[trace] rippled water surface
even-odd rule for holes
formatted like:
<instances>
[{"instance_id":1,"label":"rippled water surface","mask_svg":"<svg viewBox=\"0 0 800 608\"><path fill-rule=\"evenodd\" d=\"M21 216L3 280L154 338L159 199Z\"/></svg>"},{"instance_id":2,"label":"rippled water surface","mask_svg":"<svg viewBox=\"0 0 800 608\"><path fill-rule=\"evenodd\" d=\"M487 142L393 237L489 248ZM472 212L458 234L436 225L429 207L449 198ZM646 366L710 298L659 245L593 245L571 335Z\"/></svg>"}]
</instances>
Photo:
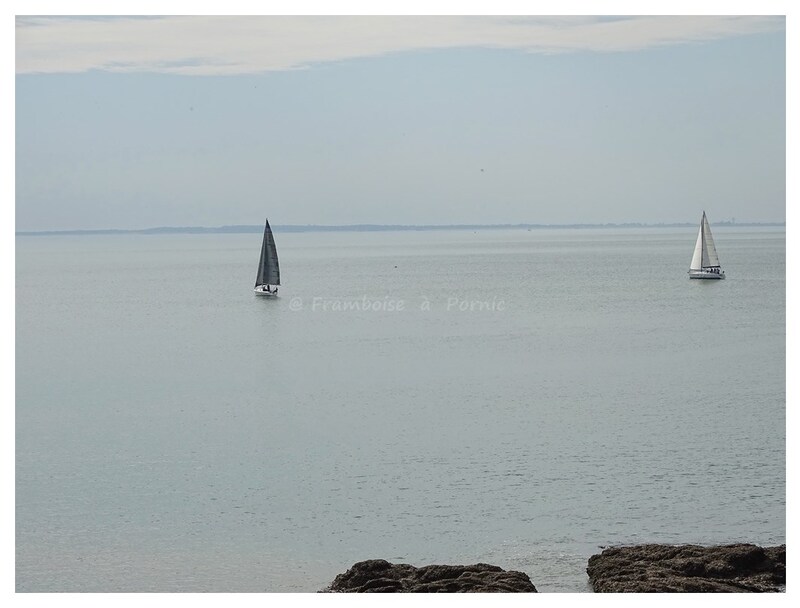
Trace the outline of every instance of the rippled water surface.
<instances>
[{"instance_id":1,"label":"rippled water surface","mask_svg":"<svg viewBox=\"0 0 800 608\"><path fill-rule=\"evenodd\" d=\"M16 253L16 589L20 591L317 591L356 561L377 557L414 564L486 562L527 572L540 591L587 591L586 559L604 545L645 542L785 542L785 234L783 229L713 228L727 281L691 281L686 277L696 229L618 229L354 233L276 233L283 283L279 300L259 299L251 293L262 235L77 236L17 237Z\"/></svg>"}]
</instances>

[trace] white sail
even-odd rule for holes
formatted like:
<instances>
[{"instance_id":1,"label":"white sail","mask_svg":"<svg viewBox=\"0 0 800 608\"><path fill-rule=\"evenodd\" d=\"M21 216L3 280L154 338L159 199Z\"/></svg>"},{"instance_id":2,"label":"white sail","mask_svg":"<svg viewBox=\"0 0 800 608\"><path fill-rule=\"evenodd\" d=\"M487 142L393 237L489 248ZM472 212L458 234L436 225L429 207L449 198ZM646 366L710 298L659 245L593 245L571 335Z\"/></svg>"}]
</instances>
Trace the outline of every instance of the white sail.
<instances>
[{"instance_id":1,"label":"white sail","mask_svg":"<svg viewBox=\"0 0 800 608\"><path fill-rule=\"evenodd\" d=\"M719 267L720 263L716 251L713 238L710 229L708 221L704 211L703 215L702 226L704 246L702 267Z\"/></svg>"},{"instance_id":2,"label":"white sail","mask_svg":"<svg viewBox=\"0 0 800 608\"><path fill-rule=\"evenodd\" d=\"M702 223L699 230L693 256L691 262L690 266L690 270L701 270L702 266L703 252L703 228Z\"/></svg>"},{"instance_id":3,"label":"white sail","mask_svg":"<svg viewBox=\"0 0 800 608\"><path fill-rule=\"evenodd\" d=\"M725 279L725 273L721 269L714 242L706 215L704 210L701 220L697 238L690 266L689 274L689 278L710 279Z\"/></svg>"}]
</instances>

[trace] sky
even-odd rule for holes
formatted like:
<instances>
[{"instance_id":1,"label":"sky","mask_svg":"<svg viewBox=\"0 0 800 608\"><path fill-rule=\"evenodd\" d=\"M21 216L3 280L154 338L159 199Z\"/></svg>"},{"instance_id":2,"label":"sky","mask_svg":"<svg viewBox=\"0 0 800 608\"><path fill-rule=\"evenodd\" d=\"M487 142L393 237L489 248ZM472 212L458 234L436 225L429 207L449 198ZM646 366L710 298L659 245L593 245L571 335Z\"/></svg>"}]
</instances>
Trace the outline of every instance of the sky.
<instances>
[{"instance_id":1,"label":"sky","mask_svg":"<svg viewBox=\"0 0 800 608\"><path fill-rule=\"evenodd\" d=\"M17 10L15 21L15 228L20 231L260 224L267 215L272 224L532 224L695 222L705 209L711 221L782 222L786 220L786 19L782 16L344 16L42 16Z\"/></svg>"}]
</instances>

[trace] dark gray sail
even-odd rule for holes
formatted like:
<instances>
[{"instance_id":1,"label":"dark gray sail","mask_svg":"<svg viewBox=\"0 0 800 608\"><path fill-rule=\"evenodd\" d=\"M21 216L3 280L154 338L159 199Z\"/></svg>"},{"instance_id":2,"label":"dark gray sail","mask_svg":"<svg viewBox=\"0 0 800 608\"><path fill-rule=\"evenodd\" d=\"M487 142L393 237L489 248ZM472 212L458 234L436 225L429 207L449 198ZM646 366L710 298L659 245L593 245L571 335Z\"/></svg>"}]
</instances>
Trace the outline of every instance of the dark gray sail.
<instances>
[{"instance_id":1,"label":"dark gray sail","mask_svg":"<svg viewBox=\"0 0 800 608\"><path fill-rule=\"evenodd\" d=\"M265 227L260 258L255 286L264 285L280 285L280 276L278 259L276 247L272 232L267 219Z\"/></svg>"}]
</instances>

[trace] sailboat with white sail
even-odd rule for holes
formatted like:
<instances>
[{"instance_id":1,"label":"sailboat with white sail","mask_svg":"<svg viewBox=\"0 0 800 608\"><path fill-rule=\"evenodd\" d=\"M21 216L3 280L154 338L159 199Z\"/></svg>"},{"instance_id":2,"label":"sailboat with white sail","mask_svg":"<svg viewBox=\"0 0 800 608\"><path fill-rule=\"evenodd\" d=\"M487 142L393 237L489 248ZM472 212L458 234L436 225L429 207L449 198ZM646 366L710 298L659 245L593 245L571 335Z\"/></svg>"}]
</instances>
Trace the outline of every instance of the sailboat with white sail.
<instances>
[{"instance_id":1,"label":"sailboat with white sail","mask_svg":"<svg viewBox=\"0 0 800 608\"><path fill-rule=\"evenodd\" d=\"M278 290L277 288L280 283L280 273L276 246L271 229L267 218L265 226L257 275L255 283L254 292L256 295L269 297L277 297Z\"/></svg>"},{"instance_id":2,"label":"sailboat with white sail","mask_svg":"<svg viewBox=\"0 0 800 608\"><path fill-rule=\"evenodd\" d=\"M705 211L703 213L692 260L690 265L689 274L689 279L725 279L725 274L721 267Z\"/></svg>"}]
</instances>

